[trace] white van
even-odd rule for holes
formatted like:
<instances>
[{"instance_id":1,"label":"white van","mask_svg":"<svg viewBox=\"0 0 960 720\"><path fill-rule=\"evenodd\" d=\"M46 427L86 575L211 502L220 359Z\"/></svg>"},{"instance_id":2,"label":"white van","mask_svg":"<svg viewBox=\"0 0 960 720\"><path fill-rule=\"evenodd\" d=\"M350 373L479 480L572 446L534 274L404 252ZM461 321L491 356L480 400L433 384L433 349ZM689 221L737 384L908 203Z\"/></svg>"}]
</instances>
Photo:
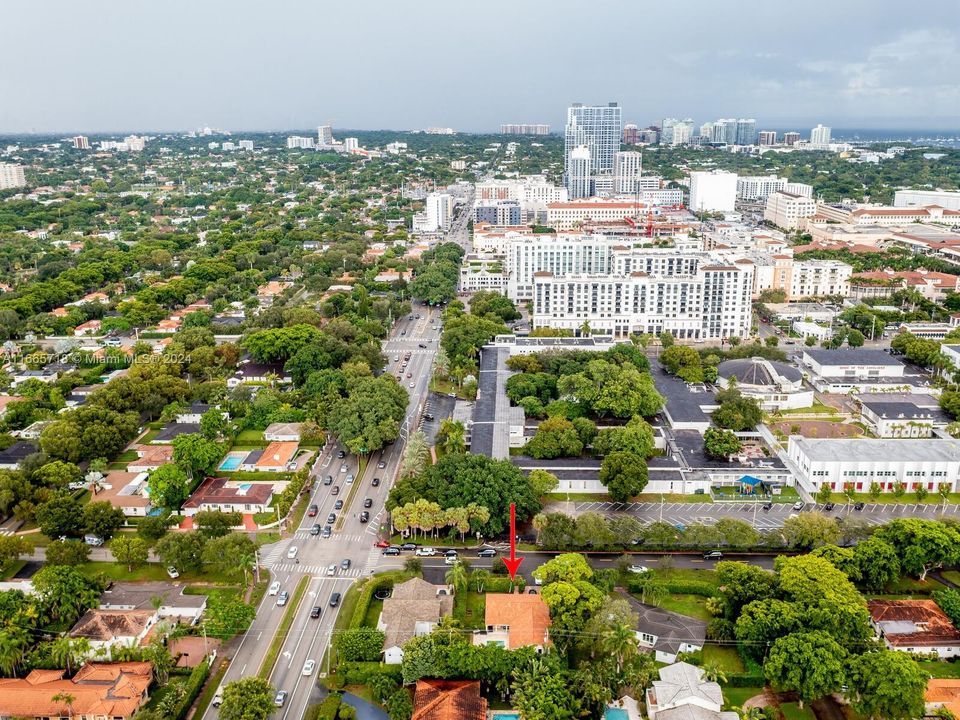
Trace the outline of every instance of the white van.
<instances>
[{"instance_id":1,"label":"white van","mask_svg":"<svg viewBox=\"0 0 960 720\"><path fill-rule=\"evenodd\" d=\"M223 701L223 693L224 689L222 683L217 689L211 703L214 708L219 708Z\"/></svg>"}]
</instances>

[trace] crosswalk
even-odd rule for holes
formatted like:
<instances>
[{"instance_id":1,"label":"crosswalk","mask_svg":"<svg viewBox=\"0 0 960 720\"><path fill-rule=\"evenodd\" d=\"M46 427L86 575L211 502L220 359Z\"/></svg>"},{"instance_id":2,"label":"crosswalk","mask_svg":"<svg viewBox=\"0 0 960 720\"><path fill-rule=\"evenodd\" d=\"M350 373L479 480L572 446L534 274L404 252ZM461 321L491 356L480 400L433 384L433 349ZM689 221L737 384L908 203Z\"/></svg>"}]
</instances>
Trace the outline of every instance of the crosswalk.
<instances>
[{"instance_id":1,"label":"crosswalk","mask_svg":"<svg viewBox=\"0 0 960 720\"><path fill-rule=\"evenodd\" d=\"M364 533L352 534L341 534L334 531L332 536L339 541L350 542L358 542L366 539ZM318 541L322 539L318 536L310 535L309 529L300 529L295 532L293 536L293 540L305 540Z\"/></svg>"},{"instance_id":2,"label":"crosswalk","mask_svg":"<svg viewBox=\"0 0 960 720\"><path fill-rule=\"evenodd\" d=\"M328 575L328 566L322 565L314 565L298 564L291 562L283 562L273 566L272 569L275 573L291 573L296 572L309 574L321 579L335 580L345 578L357 578L364 574L365 569L358 566L349 569L345 571L340 568L338 563L336 564L336 571L334 575Z\"/></svg>"}]
</instances>

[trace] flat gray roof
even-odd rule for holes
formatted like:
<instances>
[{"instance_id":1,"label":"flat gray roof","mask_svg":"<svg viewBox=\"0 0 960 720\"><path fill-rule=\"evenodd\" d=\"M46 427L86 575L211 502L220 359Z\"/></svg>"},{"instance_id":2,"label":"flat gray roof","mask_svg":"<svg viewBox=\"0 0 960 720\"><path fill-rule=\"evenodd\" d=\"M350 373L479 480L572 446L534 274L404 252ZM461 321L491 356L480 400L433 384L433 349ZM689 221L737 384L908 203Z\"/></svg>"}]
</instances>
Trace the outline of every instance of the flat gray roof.
<instances>
[{"instance_id":1,"label":"flat gray roof","mask_svg":"<svg viewBox=\"0 0 960 720\"><path fill-rule=\"evenodd\" d=\"M875 461L879 459L889 459L899 461L932 462L960 461L960 441L943 439L814 439L793 435L789 439L800 447L811 460L818 461L838 460L853 461Z\"/></svg>"},{"instance_id":2,"label":"flat gray roof","mask_svg":"<svg viewBox=\"0 0 960 720\"><path fill-rule=\"evenodd\" d=\"M805 349L803 353L821 365L870 365L899 366L903 364L900 360L881 350L858 348L842 348L838 349Z\"/></svg>"}]
</instances>

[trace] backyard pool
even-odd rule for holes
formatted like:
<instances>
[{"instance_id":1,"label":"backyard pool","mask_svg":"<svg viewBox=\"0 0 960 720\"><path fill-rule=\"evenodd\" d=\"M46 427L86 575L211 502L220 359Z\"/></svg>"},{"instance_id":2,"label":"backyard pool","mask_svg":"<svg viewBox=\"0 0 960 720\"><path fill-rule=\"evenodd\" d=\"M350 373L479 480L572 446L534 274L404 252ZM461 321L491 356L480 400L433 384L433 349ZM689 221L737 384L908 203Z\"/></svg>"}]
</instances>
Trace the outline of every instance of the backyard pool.
<instances>
[{"instance_id":1,"label":"backyard pool","mask_svg":"<svg viewBox=\"0 0 960 720\"><path fill-rule=\"evenodd\" d=\"M246 453L228 453L219 466L218 470L227 471L237 470L239 468L245 457Z\"/></svg>"},{"instance_id":2,"label":"backyard pool","mask_svg":"<svg viewBox=\"0 0 960 720\"><path fill-rule=\"evenodd\" d=\"M511 711L509 712L494 712L492 715L493 720L520 720L520 715L516 712Z\"/></svg>"},{"instance_id":3,"label":"backyard pool","mask_svg":"<svg viewBox=\"0 0 960 720\"><path fill-rule=\"evenodd\" d=\"M619 708L607 707L604 714L605 720L629 720L629 714L627 710L623 708Z\"/></svg>"}]
</instances>

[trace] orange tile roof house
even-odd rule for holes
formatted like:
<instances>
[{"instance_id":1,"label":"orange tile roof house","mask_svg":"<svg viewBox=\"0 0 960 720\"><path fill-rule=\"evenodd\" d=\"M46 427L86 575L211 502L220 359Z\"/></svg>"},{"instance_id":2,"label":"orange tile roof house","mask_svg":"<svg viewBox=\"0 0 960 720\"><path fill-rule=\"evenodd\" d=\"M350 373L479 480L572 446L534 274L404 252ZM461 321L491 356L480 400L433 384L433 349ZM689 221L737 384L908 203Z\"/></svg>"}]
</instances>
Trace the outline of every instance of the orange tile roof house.
<instances>
[{"instance_id":1,"label":"orange tile roof house","mask_svg":"<svg viewBox=\"0 0 960 720\"><path fill-rule=\"evenodd\" d=\"M65 718L70 712L74 718L108 718L112 720L129 720L148 699L148 690L153 678L152 664L148 662L127 662L123 663L89 663L83 666L72 679L64 679L64 670L34 670L24 679L10 678L0 679L0 718ZM52 697L68 693L73 699L70 709Z\"/></svg>"},{"instance_id":2,"label":"orange tile roof house","mask_svg":"<svg viewBox=\"0 0 960 720\"><path fill-rule=\"evenodd\" d=\"M542 648L549 644L549 628L551 623L548 608L538 593L529 592L523 593L486 593L485 619L486 633L475 635L475 644L484 644L497 643L510 650L527 646Z\"/></svg>"},{"instance_id":3,"label":"orange tile roof house","mask_svg":"<svg viewBox=\"0 0 960 720\"><path fill-rule=\"evenodd\" d=\"M110 471L106 476L93 500L110 502L112 506L121 509L126 516L146 516L152 507L148 496L146 492L148 476L145 472Z\"/></svg>"},{"instance_id":4,"label":"orange tile roof house","mask_svg":"<svg viewBox=\"0 0 960 720\"><path fill-rule=\"evenodd\" d=\"M439 680L429 679L417 681L414 699L414 709L411 720L486 720L488 705L486 700L480 696L480 681L460 680Z\"/></svg>"},{"instance_id":5,"label":"orange tile roof house","mask_svg":"<svg viewBox=\"0 0 960 720\"><path fill-rule=\"evenodd\" d=\"M950 658L960 656L960 633L947 616L933 600L868 600L867 605L871 618L871 622L879 637L889 649L915 653L935 653L941 658Z\"/></svg>"},{"instance_id":6,"label":"orange tile roof house","mask_svg":"<svg viewBox=\"0 0 960 720\"><path fill-rule=\"evenodd\" d=\"M254 464L254 470L260 471L284 472L293 469L292 465L299 449L299 443L288 441L272 441L263 451L261 455Z\"/></svg>"},{"instance_id":7,"label":"orange tile roof house","mask_svg":"<svg viewBox=\"0 0 960 720\"><path fill-rule=\"evenodd\" d=\"M169 445L141 445L135 448L138 456L137 460L128 463L127 472L150 472L165 464L173 463L173 447Z\"/></svg>"},{"instance_id":8,"label":"orange tile roof house","mask_svg":"<svg viewBox=\"0 0 960 720\"><path fill-rule=\"evenodd\" d=\"M197 511L208 510L230 512L253 513L268 512L273 493L273 484L268 482L236 482L221 478L206 478L184 504L182 509L187 516L193 516Z\"/></svg>"},{"instance_id":9,"label":"orange tile roof house","mask_svg":"<svg viewBox=\"0 0 960 720\"><path fill-rule=\"evenodd\" d=\"M955 716L960 716L960 678L930 678L928 682L925 697L926 716L933 715L939 708L946 708Z\"/></svg>"}]
</instances>

